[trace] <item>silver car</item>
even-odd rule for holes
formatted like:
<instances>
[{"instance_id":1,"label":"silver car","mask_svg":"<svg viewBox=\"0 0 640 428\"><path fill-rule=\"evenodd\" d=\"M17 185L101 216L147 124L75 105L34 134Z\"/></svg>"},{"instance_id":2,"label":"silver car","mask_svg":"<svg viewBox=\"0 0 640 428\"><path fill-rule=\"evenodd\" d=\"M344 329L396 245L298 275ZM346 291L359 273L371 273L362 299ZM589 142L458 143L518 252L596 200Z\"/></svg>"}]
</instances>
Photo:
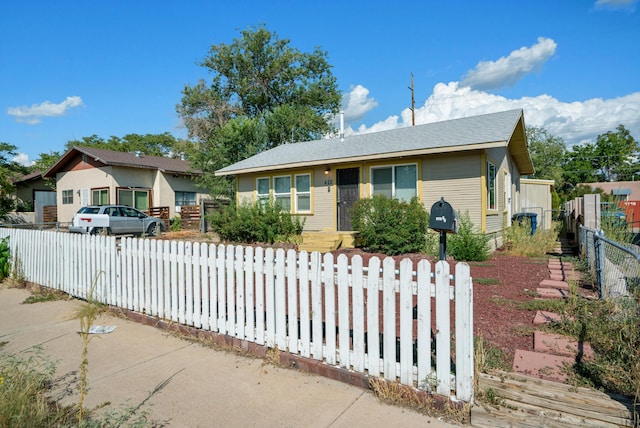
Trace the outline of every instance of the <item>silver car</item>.
<instances>
[{"instance_id":1,"label":"silver car","mask_svg":"<svg viewBox=\"0 0 640 428\"><path fill-rule=\"evenodd\" d=\"M74 216L72 223L68 231L73 233L92 234L105 233L110 234L133 234L140 235L145 234L153 236L157 236L166 230L165 224L161 219L150 216L132 207L121 205L103 205L99 206L86 206L81 208ZM108 226L88 226L80 220L86 220L87 215L92 215L95 214L104 214L108 215Z\"/></svg>"}]
</instances>

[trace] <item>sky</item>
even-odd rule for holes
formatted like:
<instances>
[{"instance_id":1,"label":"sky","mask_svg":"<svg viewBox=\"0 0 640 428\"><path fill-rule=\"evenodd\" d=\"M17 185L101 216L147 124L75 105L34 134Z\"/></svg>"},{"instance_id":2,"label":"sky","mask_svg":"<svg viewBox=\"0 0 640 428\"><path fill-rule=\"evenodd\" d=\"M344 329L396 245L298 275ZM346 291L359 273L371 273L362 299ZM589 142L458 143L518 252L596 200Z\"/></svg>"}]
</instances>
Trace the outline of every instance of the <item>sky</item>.
<instances>
[{"instance_id":1,"label":"sky","mask_svg":"<svg viewBox=\"0 0 640 428\"><path fill-rule=\"evenodd\" d=\"M541 127L564 140L568 147L595 141L599 135L623 125L640 141L640 0L428 0L403 2L344 0L307 1L131 0L88 1L84 0L4 0L0 2L0 141L17 146L16 161L28 165L45 153L63 152L66 142L94 135L105 139L132 134L156 134L168 132L181 139L188 136L176 112L184 87L211 76L200 64L213 44L230 43L246 29L263 25L301 51L311 52L317 47L325 51L342 95L346 135L411 126L411 81L413 77L416 125L518 108L524 111L525 125Z\"/></svg>"}]
</instances>

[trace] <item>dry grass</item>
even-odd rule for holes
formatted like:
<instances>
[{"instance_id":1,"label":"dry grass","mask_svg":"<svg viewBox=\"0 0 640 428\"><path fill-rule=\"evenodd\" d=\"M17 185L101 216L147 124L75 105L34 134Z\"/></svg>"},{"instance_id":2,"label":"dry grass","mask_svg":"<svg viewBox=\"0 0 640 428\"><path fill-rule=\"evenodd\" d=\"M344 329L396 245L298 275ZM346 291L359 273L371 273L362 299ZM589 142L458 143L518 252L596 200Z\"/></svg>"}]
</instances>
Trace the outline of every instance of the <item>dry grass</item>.
<instances>
[{"instance_id":1,"label":"dry grass","mask_svg":"<svg viewBox=\"0 0 640 428\"><path fill-rule=\"evenodd\" d=\"M395 382L391 382L381 378L372 378L369 382L371 388L376 396L383 401L390 404L405 407L426 415L439 418L446 421L463 424L468 424L470 421L470 409L471 407L469 403L455 403L450 400L444 399L440 401L430 394L412 387Z\"/></svg>"}]
</instances>

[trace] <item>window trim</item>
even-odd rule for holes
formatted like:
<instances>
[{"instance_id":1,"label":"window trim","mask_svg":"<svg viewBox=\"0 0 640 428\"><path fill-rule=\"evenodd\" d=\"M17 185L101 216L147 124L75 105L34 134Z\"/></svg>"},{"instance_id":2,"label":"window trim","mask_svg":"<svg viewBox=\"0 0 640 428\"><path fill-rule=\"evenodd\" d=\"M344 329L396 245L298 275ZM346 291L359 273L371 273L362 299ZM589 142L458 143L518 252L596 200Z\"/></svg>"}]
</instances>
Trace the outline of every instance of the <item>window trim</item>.
<instances>
[{"instance_id":1,"label":"window trim","mask_svg":"<svg viewBox=\"0 0 640 428\"><path fill-rule=\"evenodd\" d=\"M414 186L415 194L413 197L419 197L419 170L417 162L409 162L407 163L390 164L371 166L369 169L369 196L373 197L375 189L375 184L373 178L374 170L385 169L391 169L391 188L392 198L397 199L396 184L397 179L396 176L396 168L406 166L413 166L415 173L415 188ZM405 201L409 203L409 200Z\"/></svg>"},{"instance_id":2,"label":"window trim","mask_svg":"<svg viewBox=\"0 0 640 428\"><path fill-rule=\"evenodd\" d=\"M292 178L290 174L288 175L281 175L273 177L273 188L272 188L274 204L277 203L278 197L287 196L289 197L289 212L292 212L293 208L293 203L292 199L293 195L292 182ZM280 193L276 191L276 182L278 178L288 178L289 182L289 191L285 193Z\"/></svg>"},{"instance_id":3,"label":"window trim","mask_svg":"<svg viewBox=\"0 0 640 428\"><path fill-rule=\"evenodd\" d=\"M62 195L62 204L65 205L69 205L74 203L73 200L73 189L65 189L67 190L62 190L61 197Z\"/></svg>"},{"instance_id":4,"label":"window trim","mask_svg":"<svg viewBox=\"0 0 640 428\"><path fill-rule=\"evenodd\" d=\"M487 160L486 165L486 181L487 203L487 211L498 211L498 185L497 181L498 171L497 166L492 163L493 162ZM493 175L492 177L491 170L493 170ZM493 207L492 204L492 195L493 197Z\"/></svg>"},{"instance_id":5,"label":"window trim","mask_svg":"<svg viewBox=\"0 0 640 428\"><path fill-rule=\"evenodd\" d=\"M294 174L293 183L293 187L295 194L294 200L296 204L292 204L292 211L295 213L302 213L307 214L312 212L312 177L311 173L300 173L298 174ZM309 179L309 190L302 192L298 191L297 178L303 176L307 176ZM299 196L305 196L306 194L309 198L309 206L308 210L303 210L299 208Z\"/></svg>"},{"instance_id":6,"label":"window trim","mask_svg":"<svg viewBox=\"0 0 640 428\"><path fill-rule=\"evenodd\" d=\"M197 205L197 192L193 191L174 191L174 203L176 207L180 206L188 206L188 204L183 205L179 205L178 202L177 197L179 193L184 195L186 194L193 195L193 199L194 203L193 205ZM185 198L183 197L181 202L185 202ZM189 201L192 199L188 197Z\"/></svg>"},{"instance_id":7,"label":"window trim","mask_svg":"<svg viewBox=\"0 0 640 428\"><path fill-rule=\"evenodd\" d=\"M151 189L142 188L138 188L118 187L116 190L116 204L121 205L126 205L121 203L120 198L120 191L127 191L132 192L133 202L134 206L131 207L143 211L148 211L149 208L153 206L152 203L152 193ZM147 192L147 201L148 209L142 209L135 206L135 192Z\"/></svg>"},{"instance_id":8,"label":"window trim","mask_svg":"<svg viewBox=\"0 0 640 428\"><path fill-rule=\"evenodd\" d=\"M90 190L91 194L91 205L108 205L110 202L110 195L109 188L107 187L99 187L95 188L91 188ZM101 199L101 195L104 190L106 193L106 203L96 203L94 196L94 192L100 192L99 200Z\"/></svg>"},{"instance_id":9,"label":"window trim","mask_svg":"<svg viewBox=\"0 0 640 428\"><path fill-rule=\"evenodd\" d=\"M272 191L271 177L256 177L255 182L255 200L260 203L264 204L269 202L271 198L271 189ZM259 189L260 187L258 183L262 180L266 180L268 184L268 188L267 193L259 193Z\"/></svg>"}]
</instances>

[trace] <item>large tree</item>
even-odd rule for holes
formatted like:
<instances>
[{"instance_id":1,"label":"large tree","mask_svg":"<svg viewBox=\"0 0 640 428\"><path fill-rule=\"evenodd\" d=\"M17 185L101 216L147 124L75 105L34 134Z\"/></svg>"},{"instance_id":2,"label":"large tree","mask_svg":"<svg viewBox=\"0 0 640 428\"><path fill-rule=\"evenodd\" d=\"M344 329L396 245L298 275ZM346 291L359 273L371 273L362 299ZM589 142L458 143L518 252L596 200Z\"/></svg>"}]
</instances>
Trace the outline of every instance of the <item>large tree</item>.
<instances>
[{"instance_id":1,"label":"large tree","mask_svg":"<svg viewBox=\"0 0 640 428\"><path fill-rule=\"evenodd\" d=\"M564 166L566 179L574 185L581 183L613 181L623 181L632 180L640 170L640 164L638 160L638 154L640 147L628 130L622 125L618 125L615 132L609 131L598 136L595 143L590 143L574 146L571 151L567 153Z\"/></svg>"},{"instance_id":2,"label":"large tree","mask_svg":"<svg viewBox=\"0 0 640 428\"><path fill-rule=\"evenodd\" d=\"M65 146L66 150L76 146L91 147L126 152L133 152L140 151L147 155L156 156L179 157L182 152L190 150L188 143L177 139L167 132L160 134L147 134L143 135L135 134L128 134L121 138L120 137L112 136L107 140L94 135L77 140L70 140Z\"/></svg>"},{"instance_id":3,"label":"large tree","mask_svg":"<svg viewBox=\"0 0 640 428\"><path fill-rule=\"evenodd\" d=\"M526 132L532 161L536 172L530 177L534 178L554 180L556 188L560 188L564 185L563 166L563 160L567 151L566 146L562 138L550 134L547 130L537 127L527 127Z\"/></svg>"},{"instance_id":4,"label":"large tree","mask_svg":"<svg viewBox=\"0 0 640 428\"><path fill-rule=\"evenodd\" d=\"M8 213L12 211L15 207L15 200L14 196L15 190L14 181L21 177L28 172L28 168L19 164L12 160L17 154L17 147L5 142L0 142L0 219L4 219Z\"/></svg>"},{"instance_id":5,"label":"large tree","mask_svg":"<svg viewBox=\"0 0 640 428\"><path fill-rule=\"evenodd\" d=\"M311 53L302 52L291 46L289 40L280 38L263 26L250 28L241 32L242 37L234 39L230 44L222 43L211 46L207 57L200 63L212 75L210 83L200 80L195 86L185 85L181 102L176 108L190 135L200 144L193 154L195 165L203 171L202 181L213 195L233 195L233 186L231 180L214 177L215 170L231 164L284 143L314 139L333 132L332 118L338 112L341 97L325 52L317 48Z\"/></svg>"}]
</instances>

